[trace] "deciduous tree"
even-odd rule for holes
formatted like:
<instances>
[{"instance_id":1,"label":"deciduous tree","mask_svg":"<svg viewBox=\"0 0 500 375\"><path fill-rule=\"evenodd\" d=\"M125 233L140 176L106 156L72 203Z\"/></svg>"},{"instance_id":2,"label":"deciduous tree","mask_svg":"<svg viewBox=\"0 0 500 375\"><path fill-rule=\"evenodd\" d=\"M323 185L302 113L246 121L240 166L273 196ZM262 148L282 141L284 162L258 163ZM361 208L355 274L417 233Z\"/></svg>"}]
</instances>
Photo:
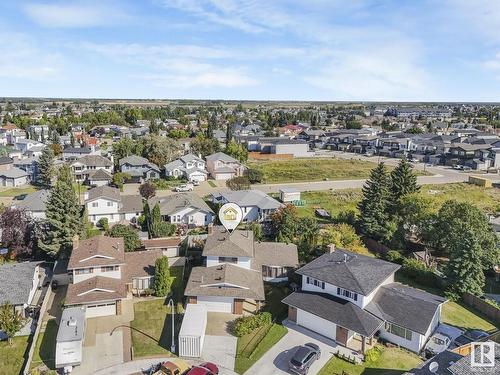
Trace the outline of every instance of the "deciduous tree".
<instances>
[{"instance_id":1,"label":"deciduous tree","mask_svg":"<svg viewBox=\"0 0 500 375\"><path fill-rule=\"evenodd\" d=\"M117 238L123 238L125 245L125 252L129 252L137 250L141 246L141 242L138 235L137 231L129 226L121 224L115 224L109 232L109 236Z\"/></svg>"},{"instance_id":2,"label":"deciduous tree","mask_svg":"<svg viewBox=\"0 0 500 375\"><path fill-rule=\"evenodd\" d=\"M6 302L0 306L0 331L3 331L7 335L9 344L12 345L12 338L22 327L25 321L25 320L20 314L16 312L13 305L9 302Z\"/></svg>"}]
</instances>

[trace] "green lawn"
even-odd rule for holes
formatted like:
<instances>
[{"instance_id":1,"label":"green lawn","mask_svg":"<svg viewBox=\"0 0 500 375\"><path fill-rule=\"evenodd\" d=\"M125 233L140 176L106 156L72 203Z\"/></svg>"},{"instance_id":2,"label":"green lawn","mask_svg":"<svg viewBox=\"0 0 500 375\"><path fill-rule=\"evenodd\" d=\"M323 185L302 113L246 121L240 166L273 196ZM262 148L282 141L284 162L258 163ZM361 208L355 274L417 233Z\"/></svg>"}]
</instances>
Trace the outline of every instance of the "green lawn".
<instances>
[{"instance_id":1,"label":"green lawn","mask_svg":"<svg viewBox=\"0 0 500 375\"><path fill-rule=\"evenodd\" d=\"M10 188L2 190L0 190L0 197L14 197L23 194L29 194L34 192L38 189L33 186L29 185L30 186L20 187Z\"/></svg>"},{"instance_id":2,"label":"green lawn","mask_svg":"<svg viewBox=\"0 0 500 375\"><path fill-rule=\"evenodd\" d=\"M495 330L497 327L485 318L478 312L472 308L462 303L458 303L449 301L442 306L442 321L447 324L455 326L464 329L480 329L486 331Z\"/></svg>"},{"instance_id":3,"label":"green lawn","mask_svg":"<svg viewBox=\"0 0 500 375\"><path fill-rule=\"evenodd\" d=\"M215 182L211 180L208 180L208 184L213 188L217 188L217 186Z\"/></svg>"},{"instance_id":4,"label":"green lawn","mask_svg":"<svg viewBox=\"0 0 500 375\"><path fill-rule=\"evenodd\" d=\"M264 326L244 336L238 338L237 347L237 354L235 364L235 372L242 374L249 368L259 359L287 333L287 328L279 324L287 315L287 307L280 302L288 293L288 289L286 286L274 285L265 284L266 300L266 304L262 311L267 311L271 313L276 323Z\"/></svg>"},{"instance_id":5,"label":"green lawn","mask_svg":"<svg viewBox=\"0 0 500 375\"><path fill-rule=\"evenodd\" d=\"M404 372L417 366L422 362L418 356L405 350L397 348L388 348L379 346L382 352L380 357L374 361L367 361L358 365L354 365L347 362L334 356L327 363L317 375L342 375L343 371L351 375L395 375L404 373Z\"/></svg>"},{"instance_id":6,"label":"green lawn","mask_svg":"<svg viewBox=\"0 0 500 375\"><path fill-rule=\"evenodd\" d=\"M329 212L333 218L346 214L350 212L358 214L357 204L362 198L361 189L343 189L345 190L304 192L301 195L301 199L305 201L305 206L297 208L300 217L315 217L315 209L320 208L324 209ZM324 222L325 220L318 218L319 222Z\"/></svg>"},{"instance_id":7,"label":"green lawn","mask_svg":"<svg viewBox=\"0 0 500 375\"><path fill-rule=\"evenodd\" d=\"M141 357L159 354L166 355L170 355L171 337L171 321L170 308L166 305L168 300L162 298L153 300L134 303L134 319L131 323L132 331L132 344L134 352L134 357ZM177 311L180 312L179 307L182 303L184 284L182 279L183 267L171 267L172 287L172 296L177 306ZM175 313L175 337L179 332L182 320L182 315Z\"/></svg>"},{"instance_id":8,"label":"green lawn","mask_svg":"<svg viewBox=\"0 0 500 375\"><path fill-rule=\"evenodd\" d=\"M5 374L19 374L25 359L24 357L27 347L29 339L29 336L20 336L12 338L12 346L6 341L0 341L0 373Z\"/></svg>"},{"instance_id":9,"label":"green lawn","mask_svg":"<svg viewBox=\"0 0 500 375\"><path fill-rule=\"evenodd\" d=\"M364 161L328 158L296 158L298 159L282 160L248 161L247 166L250 168L259 170L263 172L263 183L278 183L308 181L336 180L355 179L363 179L369 176L370 172L376 165L376 163Z\"/></svg>"},{"instance_id":10,"label":"green lawn","mask_svg":"<svg viewBox=\"0 0 500 375\"><path fill-rule=\"evenodd\" d=\"M39 335L36 344L33 359L31 365L32 369L37 367L41 365L44 365L51 370L55 370L55 356L56 340L58 328L55 319L52 319L47 322L47 325L45 331Z\"/></svg>"}]
</instances>

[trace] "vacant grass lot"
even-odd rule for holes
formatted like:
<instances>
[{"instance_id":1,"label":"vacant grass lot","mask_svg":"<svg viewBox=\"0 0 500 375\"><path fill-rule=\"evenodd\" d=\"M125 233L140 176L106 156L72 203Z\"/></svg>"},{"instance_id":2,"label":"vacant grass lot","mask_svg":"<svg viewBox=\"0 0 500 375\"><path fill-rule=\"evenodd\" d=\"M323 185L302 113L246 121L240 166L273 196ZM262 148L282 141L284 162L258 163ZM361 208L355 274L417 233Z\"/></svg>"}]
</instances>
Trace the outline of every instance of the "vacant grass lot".
<instances>
[{"instance_id":1,"label":"vacant grass lot","mask_svg":"<svg viewBox=\"0 0 500 375\"><path fill-rule=\"evenodd\" d=\"M23 194L29 194L35 192L37 189L33 186L30 185L23 187L3 188L0 191L0 197L14 197Z\"/></svg>"},{"instance_id":2,"label":"vacant grass lot","mask_svg":"<svg viewBox=\"0 0 500 375\"><path fill-rule=\"evenodd\" d=\"M387 348L379 346L382 352L380 358L374 361L367 361L358 365L354 365L347 362L334 356L327 363L317 375L342 375L344 371L350 375L382 375L393 375L400 374L419 365L422 361L417 355L402 349L396 348Z\"/></svg>"},{"instance_id":3,"label":"vacant grass lot","mask_svg":"<svg viewBox=\"0 0 500 375\"><path fill-rule=\"evenodd\" d=\"M13 338L11 346L7 341L0 341L0 374L19 374L25 358L24 357L26 349L28 344L29 336L19 336Z\"/></svg>"},{"instance_id":4,"label":"vacant grass lot","mask_svg":"<svg viewBox=\"0 0 500 375\"><path fill-rule=\"evenodd\" d=\"M263 183L279 183L309 181L335 180L356 179L363 179L369 176L370 171L376 166L376 163L356 160L351 160L327 158L296 158L298 159L271 161L267 160L263 161L251 161L246 164L250 168L259 170L263 172Z\"/></svg>"},{"instance_id":5,"label":"vacant grass lot","mask_svg":"<svg viewBox=\"0 0 500 375\"><path fill-rule=\"evenodd\" d=\"M487 213L493 213L500 212L500 189L493 188L487 189L465 183L452 183L454 184L430 185L422 185L419 194L430 199L433 208L437 211L445 201L452 199L463 202L468 202L474 204ZM311 217L315 216L314 210L317 208L322 208L328 211L333 218L349 212L358 213L357 205L362 197L361 189L343 189L345 190L305 192L301 194L301 199L306 202L305 206L298 208L299 215Z\"/></svg>"},{"instance_id":6,"label":"vacant grass lot","mask_svg":"<svg viewBox=\"0 0 500 375\"><path fill-rule=\"evenodd\" d=\"M33 359L31 365L32 369L42 365L48 366L46 367L49 369L54 371L50 373L55 373L55 358L56 340L58 328L55 319L52 319L47 322L47 325L45 331L39 335L36 344Z\"/></svg>"}]
</instances>

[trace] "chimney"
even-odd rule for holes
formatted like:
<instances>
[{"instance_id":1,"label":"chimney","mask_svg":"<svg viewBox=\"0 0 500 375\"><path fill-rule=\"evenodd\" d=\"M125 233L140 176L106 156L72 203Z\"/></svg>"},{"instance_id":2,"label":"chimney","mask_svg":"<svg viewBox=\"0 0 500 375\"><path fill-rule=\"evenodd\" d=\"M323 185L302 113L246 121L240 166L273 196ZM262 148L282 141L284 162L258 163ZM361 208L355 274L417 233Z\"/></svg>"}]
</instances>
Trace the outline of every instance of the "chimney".
<instances>
[{"instance_id":1,"label":"chimney","mask_svg":"<svg viewBox=\"0 0 500 375\"><path fill-rule=\"evenodd\" d=\"M213 233L213 223L209 223L207 227L208 233L208 235L212 235Z\"/></svg>"},{"instance_id":2,"label":"chimney","mask_svg":"<svg viewBox=\"0 0 500 375\"><path fill-rule=\"evenodd\" d=\"M329 243L328 248L329 253L334 253L336 248L335 244L330 244Z\"/></svg>"},{"instance_id":3,"label":"chimney","mask_svg":"<svg viewBox=\"0 0 500 375\"><path fill-rule=\"evenodd\" d=\"M78 248L79 246L79 236L77 235L75 235L72 240L73 248L74 249Z\"/></svg>"}]
</instances>

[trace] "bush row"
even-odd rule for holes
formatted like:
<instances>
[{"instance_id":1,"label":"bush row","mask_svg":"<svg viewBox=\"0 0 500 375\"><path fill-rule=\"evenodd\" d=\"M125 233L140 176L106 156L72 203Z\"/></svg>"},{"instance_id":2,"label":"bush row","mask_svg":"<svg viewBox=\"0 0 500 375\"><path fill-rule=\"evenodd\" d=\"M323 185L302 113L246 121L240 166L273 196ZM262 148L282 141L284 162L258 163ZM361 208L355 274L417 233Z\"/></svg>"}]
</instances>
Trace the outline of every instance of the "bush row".
<instances>
[{"instance_id":1,"label":"bush row","mask_svg":"<svg viewBox=\"0 0 500 375\"><path fill-rule=\"evenodd\" d=\"M241 317L235 320L233 331L236 336L241 337L249 333L250 333L256 329L261 327L272 323L272 317L271 313L267 312L262 312L264 313L259 313L255 315Z\"/></svg>"}]
</instances>

